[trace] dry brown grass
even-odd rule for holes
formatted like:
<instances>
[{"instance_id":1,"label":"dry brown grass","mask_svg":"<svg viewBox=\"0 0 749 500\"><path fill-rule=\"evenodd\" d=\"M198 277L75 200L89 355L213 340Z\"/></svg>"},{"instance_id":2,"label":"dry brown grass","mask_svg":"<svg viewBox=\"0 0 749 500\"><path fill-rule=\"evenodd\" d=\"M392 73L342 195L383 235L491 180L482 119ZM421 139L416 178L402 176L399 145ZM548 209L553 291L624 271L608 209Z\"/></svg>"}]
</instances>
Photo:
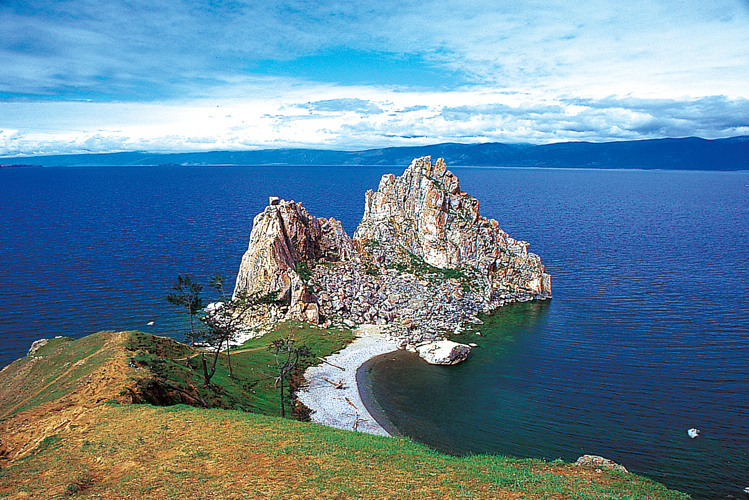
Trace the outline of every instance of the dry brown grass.
<instances>
[{"instance_id":1,"label":"dry brown grass","mask_svg":"<svg viewBox=\"0 0 749 500\"><path fill-rule=\"evenodd\" d=\"M57 339L40 351L40 356L18 360L3 371L0 395L0 466L9 461L24 457L34 450L47 437L57 435L72 427L86 425L93 406L109 400L129 402L129 398L120 394L135 383L127 378L135 373L127 364L127 354L123 346L128 334L124 332L101 332L86 339L85 348L70 352L67 339Z\"/></svg>"},{"instance_id":2,"label":"dry brown grass","mask_svg":"<svg viewBox=\"0 0 749 500\"><path fill-rule=\"evenodd\" d=\"M223 410L204 410L188 407L157 408L145 405L116 406L105 404L89 411L87 425L65 429L34 455L18 462L0 474L0 495L12 498L58 498L77 495L109 499L136 498L166 499L183 498L373 499L378 498L418 499L477 498L605 498L605 491L621 491L622 495L608 498L677 498L659 486L634 476L576 468L567 464L549 464L493 458L484 463L440 455L405 439L383 438L324 428L317 425ZM498 484L492 467L514 470L518 476L517 484Z\"/></svg>"}]
</instances>

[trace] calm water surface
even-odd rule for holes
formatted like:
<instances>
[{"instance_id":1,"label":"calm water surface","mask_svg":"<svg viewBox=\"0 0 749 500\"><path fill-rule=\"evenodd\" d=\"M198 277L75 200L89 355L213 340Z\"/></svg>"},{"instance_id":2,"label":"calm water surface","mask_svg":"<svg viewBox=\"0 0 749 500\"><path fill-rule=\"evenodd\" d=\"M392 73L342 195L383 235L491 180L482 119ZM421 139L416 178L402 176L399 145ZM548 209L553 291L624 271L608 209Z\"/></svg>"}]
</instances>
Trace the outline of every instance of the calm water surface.
<instances>
[{"instance_id":1,"label":"calm water surface","mask_svg":"<svg viewBox=\"0 0 749 500\"><path fill-rule=\"evenodd\" d=\"M476 328L482 335L463 334L454 339L479 343L469 362L452 367L429 366L408 353L385 356L368 366L364 384L379 407L379 416L400 432L448 453L492 453L572 461L584 453L600 454L698 498L738 498L749 484L749 235L749 174L619 171L478 170L458 171L463 187L483 201L484 212L494 216L511 235L530 241L552 276L553 299L547 303L518 304L507 307ZM702 430L704 436L693 441L685 433L691 426Z\"/></svg>"},{"instance_id":2,"label":"calm water surface","mask_svg":"<svg viewBox=\"0 0 749 500\"><path fill-rule=\"evenodd\" d=\"M597 453L624 463L627 467L700 498L737 498L749 483L749 235L749 173L730 173L454 168L464 190L480 199L482 214L495 218L512 237L529 241L552 275L553 301L512 305L489 317L477 330L457 337L480 344L468 362L452 367L433 367L402 353L369 365L365 383L382 414L397 430L449 453L496 453L525 457L573 460L583 453ZM58 335L82 336L104 329L137 329L179 337L187 319L164 299L177 275L187 273L201 279L218 272L234 279L255 215L265 207L269 194L299 201L314 215L339 218L351 234L362 214L365 189L375 189L382 173L401 173L403 168L289 167L120 167L112 168L0 169L0 301L5 309L0 324L0 366L24 355L33 339ZM702 429L703 437L691 441L685 432L690 426Z\"/></svg>"}]
</instances>

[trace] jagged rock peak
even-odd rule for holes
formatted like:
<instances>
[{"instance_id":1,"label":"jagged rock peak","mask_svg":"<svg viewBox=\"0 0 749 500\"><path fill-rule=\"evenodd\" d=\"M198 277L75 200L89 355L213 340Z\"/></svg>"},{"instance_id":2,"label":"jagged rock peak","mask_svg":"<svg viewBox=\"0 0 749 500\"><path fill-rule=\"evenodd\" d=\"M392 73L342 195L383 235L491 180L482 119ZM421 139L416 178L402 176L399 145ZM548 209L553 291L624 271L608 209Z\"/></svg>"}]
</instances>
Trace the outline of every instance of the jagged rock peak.
<instances>
[{"instance_id":1,"label":"jagged rock peak","mask_svg":"<svg viewBox=\"0 0 749 500\"><path fill-rule=\"evenodd\" d=\"M295 318L315 323L341 321L348 325L371 323L387 325L391 332L407 337L414 344L438 339L443 332L459 332L466 323L481 323L476 316L511 302L551 298L550 278L537 255L528 252L528 244L509 237L496 221L480 216L478 200L461 191L458 179L447 170L441 158L433 165L430 157L416 158L399 178L391 174L383 176L377 191L367 191L363 219L351 240L337 220L312 217L300 204L269 197L269 207L255 217L247 251L243 256L236 282L235 299L242 290L252 294L276 292L284 304L274 303L261 310L253 320L257 325Z\"/></svg>"},{"instance_id":2,"label":"jagged rock peak","mask_svg":"<svg viewBox=\"0 0 749 500\"><path fill-rule=\"evenodd\" d=\"M446 169L444 162L440 157L435 165L431 163L431 157L416 158L399 178L390 173L383 176L376 192L370 190L366 192L364 215L354 235L354 239L364 240L389 241L395 240L406 247L410 253L420 256L429 264L442 268L457 268L468 256L462 254L455 238L461 236L453 230L472 225L479 220L479 201L460 191L458 178Z\"/></svg>"},{"instance_id":3,"label":"jagged rock peak","mask_svg":"<svg viewBox=\"0 0 749 500\"><path fill-rule=\"evenodd\" d=\"M335 262L351 260L355 253L352 240L346 233L339 221L311 216L299 203L271 198L268 207L254 218L248 249L243 256L235 285L234 296L243 290L251 294L278 291L280 297L285 297L289 302L292 311L307 319L317 314L306 304L316 304L316 298L308 289L299 275L300 269L308 270L309 265L321 261Z\"/></svg>"},{"instance_id":4,"label":"jagged rock peak","mask_svg":"<svg viewBox=\"0 0 749 500\"><path fill-rule=\"evenodd\" d=\"M510 238L494 219L486 219L480 215L478 200L461 191L458 178L448 171L442 158L432 165L430 156L415 159L400 177L389 174L383 176L376 192L369 190L366 194L364 216L354 235L354 240L383 242L387 247L405 248L408 252L421 258L428 264L442 269L469 268L475 269L488 280L485 292L490 295L500 291L520 291L540 297L551 296L550 276L546 274L538 256L527 251L528 243Z\"/></svg>"}]
</instances>

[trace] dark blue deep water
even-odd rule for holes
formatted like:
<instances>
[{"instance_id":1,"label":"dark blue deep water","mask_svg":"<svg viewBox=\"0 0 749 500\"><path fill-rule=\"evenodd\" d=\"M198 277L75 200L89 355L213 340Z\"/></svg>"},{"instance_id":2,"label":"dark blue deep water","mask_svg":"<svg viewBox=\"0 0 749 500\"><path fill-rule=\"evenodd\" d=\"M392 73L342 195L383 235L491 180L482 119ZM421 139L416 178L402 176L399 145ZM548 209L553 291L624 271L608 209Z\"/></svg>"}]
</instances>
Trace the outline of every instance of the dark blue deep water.
<instances>
[{"instance_id":1,"label":"dark blue deep water","mask_svg":"<svg viewBox=\"0 0 749 500\"><path fill-rule=\"evenodd\" d=\"M480 344L468 362L452 367L433 367L405 355L386 357L369 367L367 384L383 414L401 432L450 453L495 453L524 457L573 460L583 453L598 453L698 498L739 497L749 478L749 173L454 168L464 190L480 199L482 214L495 218L512 237L529 241L552 276L553 301L507 306L477 328L483 335L463 334L462 339ZM135 329L178 337L186 322L180 311L163 300L178 274L190 274L202 280L217 272L233 279L246 246L254 215L265 207L269 194L299 201L314 215L339 218L351 233L362 215L365 189L375 189L382 173L401 173L403 168L322 167L144 167L0 169L0 367L24 355L33 339L58 335L82 336L104 329ZM685 432L690 426L701 429L702 437L692 441Z\"/></svg>"}]
</instances>

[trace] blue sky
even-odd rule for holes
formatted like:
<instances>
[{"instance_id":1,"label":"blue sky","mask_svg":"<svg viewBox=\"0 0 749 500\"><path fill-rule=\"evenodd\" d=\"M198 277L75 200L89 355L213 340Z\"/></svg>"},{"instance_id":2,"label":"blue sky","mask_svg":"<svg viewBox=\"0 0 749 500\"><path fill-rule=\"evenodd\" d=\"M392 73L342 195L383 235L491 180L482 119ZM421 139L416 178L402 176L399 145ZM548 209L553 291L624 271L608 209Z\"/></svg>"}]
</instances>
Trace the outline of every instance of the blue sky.
<instances>
[{"instance_id":1,"label":"blue sky","mask_svg":"<svg viewBox=\"0 0 749 500\"><path fill-rule=\"evenodd\" d=\"M2 0L0 10L0 156L117 151L187 151L292 147L356 149L449 142L545 143L572 140L598 141L694 136L715 138L749 134L749 0L547 1L466 0L262 1L28 1Z\"/></svg>"}]
</instances>

